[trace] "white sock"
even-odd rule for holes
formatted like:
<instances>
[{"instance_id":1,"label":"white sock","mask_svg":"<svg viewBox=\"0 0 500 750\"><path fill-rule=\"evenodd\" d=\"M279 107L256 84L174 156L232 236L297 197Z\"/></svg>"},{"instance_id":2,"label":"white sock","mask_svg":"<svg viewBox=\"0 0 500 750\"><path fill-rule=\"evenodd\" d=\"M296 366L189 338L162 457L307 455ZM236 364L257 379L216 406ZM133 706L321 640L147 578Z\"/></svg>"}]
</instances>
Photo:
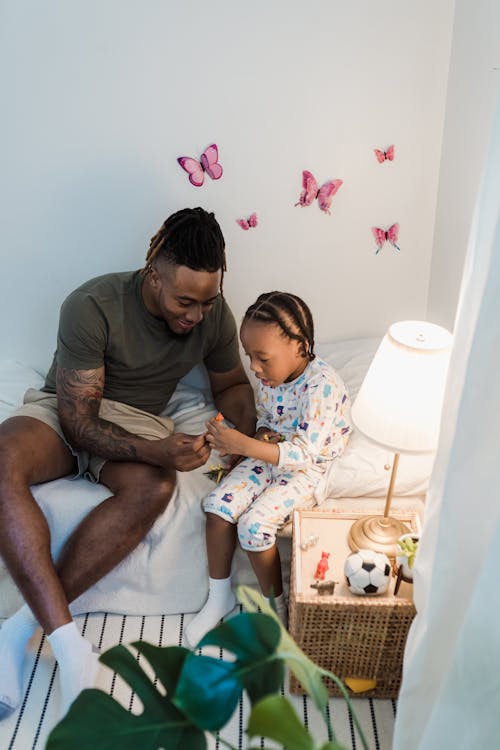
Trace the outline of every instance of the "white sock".
<instances>
[{"instance_id":1,"label":"white sock","mask_svg":"<svg viewBox=\"0 0 500 750\"><path fill-rule=\"evenodd\" d=\"M59 667L63 714L65 714L72 703L83 689L94 687L99 666L98 655L93 652L92 644L82 636L75 622L71 621L53 631L48 638Z\"/></svg>"},{"instance_id":2,"label":"white sock","mask_svg":"<svg viewBox=\"0 0 500 750\"><path fill-rule=\"evenodd\" d=\"M283 591L279 596L275 597L274 601L276 609L276 613L286 629L288 622L288 611L287 600ZM270 598L264 596L265 601L272 606Z\"/></svg>"},{"instance_id":3,"label":"white sock","mask_svg":"<svg viewBox=\"0 0 500 750\"><path fill-rule=\"evenodd\" d=\"M229 613L234 607L236 603L236 599L231 588L231 578L219 579L214 579L209 577L209 593L207 601L201 610L193 619L186 628L185 632L186 638L190 646L194 648L206 633L217 625L222 617Z\"/></svg>"},{"instance_id":4,"label":"white sock","mask_svg":"<svg viewBox=\"0 0 500 750\"><path fill-rule=\"evenodd\" d=\"M0 720L6 718L19 706L22 697L23 671L27 644L38 627L38 623L28 606L24 605L15 614L5 621L0 630Z\"/></svg>"}]
</instances>

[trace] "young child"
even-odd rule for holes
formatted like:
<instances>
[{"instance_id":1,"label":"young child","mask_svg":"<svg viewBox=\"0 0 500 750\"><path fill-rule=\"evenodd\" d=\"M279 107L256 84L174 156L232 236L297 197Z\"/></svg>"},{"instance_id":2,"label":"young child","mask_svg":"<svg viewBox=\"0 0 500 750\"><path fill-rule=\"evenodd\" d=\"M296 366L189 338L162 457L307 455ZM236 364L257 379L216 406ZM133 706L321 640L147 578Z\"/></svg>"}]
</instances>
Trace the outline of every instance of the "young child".
<instances>
[{"instance_id":1,"label":"young child","mask_svg":"<svg viewBox=\"0 0 500 750\"><path fill-rule=\"evenodd\" d=\"M257 429L254 439L215 419L207 422L207 440L222 456L229 454L245 457L203 502L206 519L206 535L209 575L209 594L207 602L185 630L188 641L193 646L235 606L230 574L237 534L241 547L247 552L264 597L274 593L278 614L286 622L286 604L283 592L280 558L275 542L277 530L290 519L293 509L299 507L313 507L315 487L330 461L342 453L350 431L350 403L344 384L333 368L314 355L314 332L312 316L308 306L298 297L288 293L275 291L260 295L256 302L247 309L241 326L240 338L258 382L257 407Z\"/></svg>"}]
</instances>

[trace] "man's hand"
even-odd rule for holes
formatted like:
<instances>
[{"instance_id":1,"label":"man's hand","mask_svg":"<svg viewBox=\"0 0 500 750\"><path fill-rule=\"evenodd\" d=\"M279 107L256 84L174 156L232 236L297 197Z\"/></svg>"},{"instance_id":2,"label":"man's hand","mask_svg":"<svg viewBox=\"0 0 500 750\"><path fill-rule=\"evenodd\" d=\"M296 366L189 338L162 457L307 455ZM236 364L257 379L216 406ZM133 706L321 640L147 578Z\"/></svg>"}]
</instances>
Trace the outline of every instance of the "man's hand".
<instances>
[{"instance_id":1,"label":"man's hand","mask_svg":"<svg viewBox=\"0 0 500 750\"><path fill-rule=\"evenodd\" d=\"M248 437L242 433L235 429L227 427L223 422L217 421L215 418L210 420L206 424L207 428L206 439L212 448L215 448L221 456L232 455L236 456L245 455L245 451L248 443Z\"/></svg>"},{"instance_id":2,"label":"man's hand","mask_svg":"<svg viewBox=\"0 0 500 750\"><path fill-rule=\"evenodd\" d=\"M180 471L189 471L205 464L210 454L210 447L206 441L204 434L195 436L177 433L159 440L149 440L131 433L117 424L100 418L99 411L104 385L104 368L82 371L65 369L59 367L57 371L57 388L59 415L64 432L75 446L110 460L142 462L157 466L172 467Z\"/></svg>"},{"instance_id":3,"label":"man's hand","mask_svg":"<svg viewBox=\"0 0 500 750\"><path fill-rule=\"evenodd\" d=\"M205 464L209 457L211 449L205 438L204 434L194 436L181 433L176 433L157 442L160 454L163 458L162 465L168 466L172 466L179 471L189 471Z\"/></svg>"}]
</instances>

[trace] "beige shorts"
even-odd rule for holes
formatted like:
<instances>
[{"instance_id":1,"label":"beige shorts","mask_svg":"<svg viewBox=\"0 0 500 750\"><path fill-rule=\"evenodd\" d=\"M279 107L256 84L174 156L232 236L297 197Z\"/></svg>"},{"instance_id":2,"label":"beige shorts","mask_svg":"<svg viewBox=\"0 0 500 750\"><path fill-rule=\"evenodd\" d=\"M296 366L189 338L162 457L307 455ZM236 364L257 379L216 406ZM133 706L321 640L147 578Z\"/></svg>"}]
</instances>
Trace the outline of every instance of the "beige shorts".
<instances>
[{"instance_id":1,"label":"beige shorts","mask_svg":"<svg viewBox=\"0 0 500 750\"><path fill-rule=\"evenodd\" d=\"M84 476L94 482L98 482L101 469L107 459L74 448L67 440L62 430L59 420L56 395L29 388L25 393L23 405L10 416L28 416L39 420L51 427L64 442L75 457L78 465L78 473L73 477ZM169 417L157 416L125 404L102 398L99 414L101 418L114 423L133 434L149 440L166 438L174 432L174 423Z\"/></svg>"}]
</instances>

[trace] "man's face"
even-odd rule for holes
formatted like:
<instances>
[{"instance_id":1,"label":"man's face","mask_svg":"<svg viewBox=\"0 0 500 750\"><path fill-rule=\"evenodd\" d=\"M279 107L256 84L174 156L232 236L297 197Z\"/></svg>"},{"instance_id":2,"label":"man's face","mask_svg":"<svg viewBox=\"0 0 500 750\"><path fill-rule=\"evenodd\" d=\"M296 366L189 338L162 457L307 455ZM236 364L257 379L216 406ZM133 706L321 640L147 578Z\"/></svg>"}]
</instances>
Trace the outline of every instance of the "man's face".
<instances>
[{"instance_id":1,"label":"man's face","mask_svg":"<svg viewBox=\"0 0 500 750\"><path fill-rule=\"evenodd\" d=\"M219 294L221 278L221 272L195 271L185 266L174 266L164 263L160 263L151 271L149 288L152 294L146 292L144 299L146 306L153 315L163 318L173 333L180 335L187 335L203 318L204 314L210 310Z\"/></svg>"}]
</instances>

